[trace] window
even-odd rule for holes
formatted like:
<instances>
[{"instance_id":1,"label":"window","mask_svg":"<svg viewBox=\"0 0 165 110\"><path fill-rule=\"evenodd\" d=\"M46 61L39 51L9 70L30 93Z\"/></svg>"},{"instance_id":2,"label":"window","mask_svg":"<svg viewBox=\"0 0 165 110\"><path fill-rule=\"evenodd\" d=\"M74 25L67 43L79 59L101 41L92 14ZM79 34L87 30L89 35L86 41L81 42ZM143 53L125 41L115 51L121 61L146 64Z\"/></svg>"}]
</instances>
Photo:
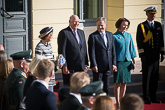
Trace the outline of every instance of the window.
<instances>
[{"instance_id":1,"label":"window","mask_svg":"<svg viewBox=\"0 0 165 110\"><path fill-rule=\"evenodd\" d=\"M23 11L23 0L5 0L5 7L6 11L11 12L19 11Z\"/></svg>"},{"instance_id":2,"label":"window","mask_svg":"<svg viewBox=\"0 0 165 110\"><path fill-rule=\"evenodd\" d=\"M165 13L164 15L165 11L165 6L164 2L165 0L162 0L161 15L161 19L162 27L164 31L164 35L165 33L165 24L164 26L165 22Z\"/></svg>"},{"instance_id":3,"label":"window","mask_svg":"<svg viewBox=\"0 0 165 110\"><path fill-rule=\"evenodd\" d=\"M81 21L79 21L84 23L84 26L95 26L96 24L96 18L100 16L102 16L102 0L74 0L74 14L78 15Z\"/></svg>"}]
</instances>

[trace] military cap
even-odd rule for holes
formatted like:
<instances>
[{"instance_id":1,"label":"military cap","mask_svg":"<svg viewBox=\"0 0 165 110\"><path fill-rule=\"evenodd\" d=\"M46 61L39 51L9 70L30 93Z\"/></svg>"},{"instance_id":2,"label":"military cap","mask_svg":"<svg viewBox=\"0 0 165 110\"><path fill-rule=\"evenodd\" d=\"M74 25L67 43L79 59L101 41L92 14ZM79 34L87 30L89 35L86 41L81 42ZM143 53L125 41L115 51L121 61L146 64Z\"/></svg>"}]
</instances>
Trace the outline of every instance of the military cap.
<instances>
[{"instance_id":1,"label":"military cap","mask_svg":"<svg viewBox=\"0 0 165 110\"><path fill-rule=\"evenodd\" d=\"M151 13L157 13L157 6L151 6L147 8L143 11L145 11Z\"/></svg>"},{"instance_id":2,"label":"military cap","mask_svg":"<svg viewBox=\"0 0 165 110\"><path fill-rule=\"evenodd\" d=\"M25 59L27 61L31 61L32 60L31 57L32 52L31 49L30 50L22 51L11 54L10 57L12 57L13 60L21 60Z\"/></svg>"},{"instance_id":3,"label":"military cap","mask_svg":"<svg viewBox=\"0 0 165 110\"><path fill-rule=\"evenodd\" d=\"M78 92L79 93L83 96L96 96L101 94L105 94L102 89L103 89L103 82L101 81L97 81L92 83L91 83L79 89Z\"/></svg>"},{"instance_id":4,"label":"military cap","mask_svg":"<svg viewBox=\"0 0 165 110\"><path fill-rule=\"evenodd\" d=\"M39 38L42 39L48 35L52 32L53 32L53 27L46 27L44 28L40 31L40 33Z\"/></svg>"}]
</instances>

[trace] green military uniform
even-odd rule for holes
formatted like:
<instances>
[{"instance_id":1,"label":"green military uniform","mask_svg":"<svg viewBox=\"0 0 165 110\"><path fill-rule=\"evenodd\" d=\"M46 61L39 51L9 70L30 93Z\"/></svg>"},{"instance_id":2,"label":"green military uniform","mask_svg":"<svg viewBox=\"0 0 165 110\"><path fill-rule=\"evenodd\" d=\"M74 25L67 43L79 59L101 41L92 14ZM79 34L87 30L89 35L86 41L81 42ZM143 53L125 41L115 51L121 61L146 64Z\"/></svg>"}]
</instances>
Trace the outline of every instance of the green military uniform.
<instances>
[{"instance_id":1,"label":"green military uniform","mask_svg":"<svg viewBox=\"0 0 165 110\"><path fill-rule=\"evenodd\" d=\"M7 106L9 110L16 110L18 109L19 101L20 103L23 99L23 90L26 79L26 75L23 71L18 68L14 68L10 74L9 75L6 81L5 86L5 90L7 101L7 105L5 106ZM31 54L31 50L27 50L29 51L23 51L15 53L11 55L10 55L13 59L14 60L24 60L24 59L27 61L31 60L29 59Z\"/></svg>"},{"instance_id":2,"label":"green military uniform","mask_svg":"<svg viewBox=\"0 0 165 110\"><path fill-rule=\"evenodd\" d=\"M24 72L17 68L14 68L10 74L9 75L7 80L6 81L5 87L7 99L9 106L9 110L16 110L18 105L21 100L22 102L23 96L23 90L26 79L26 74Z\"/></svg>"},{"instance_id":3,"label":"green military uniform","mask_svg":"<svg viewBox=\"0 0 165 110\"><path fill-rule=\"evenodd\" d=\"M78 109L79 110L90 110L90 108L86 107L85 103L89 103L87 104L91 106L93 105L88 101L89 102L83 102L88 100L86 100L87 97L89 101L90 96L92 96L96 98L95 96L105 95L107 94L103 92L103 82L101 81L97 81L92 83L91 83L79 89L78 92L79 93L81 94L83 103L85 105L81 105Z\"/></svg>"},{"instance_id":4,"label":"green military uniform","mask_svg":"<svg viewBox=\"0 0 165 110\"><path fill-rule=\"evenodd\" d=\"M87 106L82 105L77 109L80 110L90 110L92 109L85 107Z\"/></svg>"}]
</instances>

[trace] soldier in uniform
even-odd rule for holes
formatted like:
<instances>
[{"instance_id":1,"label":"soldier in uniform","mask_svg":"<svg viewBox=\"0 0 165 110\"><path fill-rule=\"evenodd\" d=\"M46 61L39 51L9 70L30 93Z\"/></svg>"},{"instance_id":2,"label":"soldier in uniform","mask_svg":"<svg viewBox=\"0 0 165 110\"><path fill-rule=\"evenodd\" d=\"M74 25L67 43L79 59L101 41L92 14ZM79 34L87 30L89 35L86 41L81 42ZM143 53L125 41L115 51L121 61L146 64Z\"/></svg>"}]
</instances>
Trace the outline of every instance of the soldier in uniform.
<instances>
[{"instance_id":1,"label":"soldier in uniform","mask_svg":"<svg viewBox=\"0 0 165 110\"><path fill-rule=\"evenodd\" d=\"M93 106L95 100L98 96L102 96L107 94L104 92L103 91L103 82L101 81L97 81L92 83L91 83L79 89L78 92L79 93L81 94L82 101L82 105L80 106L78 110L91 110L91 109Z\"/></svg>"},{"instance_id":2,"label":"soldier in uniform","mask_svg":"<svg viewBox=\"0 0 165 110\"><path fill-rule=\"evenodd\" d=\"M11 110L16 110L18 109L19 101L20 103L23 99L23 90L26 79L26 74L29 70L29 63L31 62L29 62L31 54L31 50L26 50L28 51L23 51L12 54L9 56L13 58L14 68L9 75L6 81L5 87L5 91L7 99L8 109Z\"/></svg>"},{"instance_id":3,"label":"soldier in uniform","mask_svg":"<svg viewBox=\"0 0 165 110\"><path fill-rule=\"evenodd\" d=\"M162 61L165 59L163 58L164 52L163 32L162 30L161 23L154 20L156 16L157 11L157 7L156 6L152 6L147 8L143 11L145 11L147 16L147 20L142 23L139 24L137 30L136 38L138 49L139 57L141 58L142 66L142 75L143 83L142 81L143 91L143 98L145 103L148 104L156 103L160 103L160 101L156 100L156 94L158 82L159 64L159 58L161 62ZM161 58L160 56L161 54Z\"/></svg>"}]
</instances>

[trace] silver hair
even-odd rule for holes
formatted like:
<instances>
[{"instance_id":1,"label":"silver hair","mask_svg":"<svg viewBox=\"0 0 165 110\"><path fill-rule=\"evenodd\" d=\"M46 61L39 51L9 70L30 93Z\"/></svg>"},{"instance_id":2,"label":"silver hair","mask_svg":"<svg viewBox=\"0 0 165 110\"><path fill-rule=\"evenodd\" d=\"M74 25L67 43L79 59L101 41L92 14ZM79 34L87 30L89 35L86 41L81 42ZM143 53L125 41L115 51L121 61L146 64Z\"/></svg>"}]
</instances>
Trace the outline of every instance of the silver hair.
<instances>
[{"instance_id":1,"label":"silver hair","mask_svg":"<svg viewBox=\"0 0 165 110\"><path fill-rule=\"evenodd\" d=\"M100 21L104 21L105 25L107 23L107 19L104 17L98 17L96 20L96 22Z\"/></svg>"},{"instance_id":2,"label":"silver hair","mask_svg":"<svg viewBox=\"0 0 165 110\"><path fill-rule=\"evenodd\" d=\"M77 15L71 15L69 19L69 21L71 21L73 17L73 16L77 16L78 17Z\"/></svg>"}]
</instances>

